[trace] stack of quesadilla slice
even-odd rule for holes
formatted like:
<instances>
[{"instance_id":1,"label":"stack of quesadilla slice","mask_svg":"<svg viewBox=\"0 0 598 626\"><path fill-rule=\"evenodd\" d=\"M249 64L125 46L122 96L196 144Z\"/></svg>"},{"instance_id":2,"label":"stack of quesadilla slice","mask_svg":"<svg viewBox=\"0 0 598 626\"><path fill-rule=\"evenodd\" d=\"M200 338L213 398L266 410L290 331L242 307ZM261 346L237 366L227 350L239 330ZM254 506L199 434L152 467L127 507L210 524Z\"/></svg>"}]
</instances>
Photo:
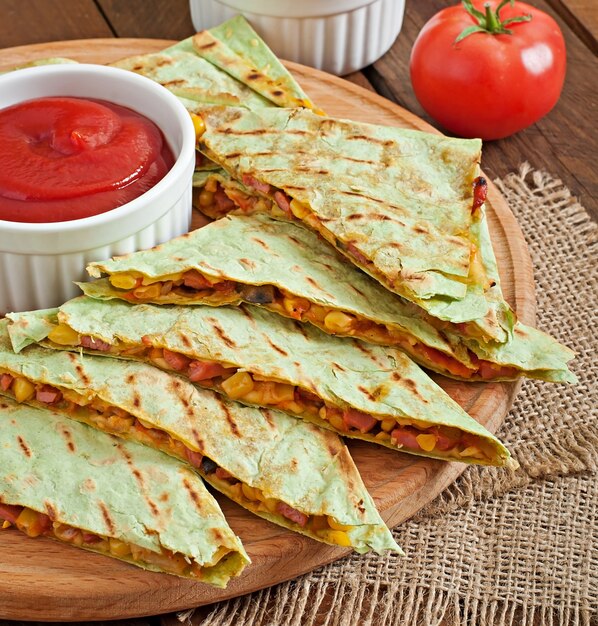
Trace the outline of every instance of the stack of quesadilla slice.
<instances>
[{"instance_id":1,"label":"stack of quesadilla slice","mask_svg":"<svg viewBox=\"0 0 598 626\"><path fill-rule=\"evenodd\" d=\"M564 365L573 354L537 331L519 324L503 296L484 209L483 179L479 176L480 140L460 140L414 131L325 118L304 109L274 109L250 111L230 107L212 109L202 114L206 131L200 136L200 150L227 171L205 176L206 189L225 192L230 201L223 212L221 202L214 208L202 202L201 210L217 218L232 208L245 213L267 213L276 218L294 221L316 232L348 260L403 300L416 320L424 320L448 342L466 348L467 360L458 366L435 353L429 361L444 361L431 368L463 378L511 379L526 371L542 379L572 382L576 379ZM526 358L533 353L540 356L545 347L549 347L545 362Z\"/></svg>"},{"instance_id":2,"label":"stack of quesadilla slice","mask_svg":"<svg viewBox=\"0 0 598 626\"><path fill-rule=\"evenodd\" d=\"M218 221L153 249L89 265L88 272L99 280L81 285L84 295L56 309L9 315L10 323L0 323L0 441L10 473L0 477L0 517L33 536L42 534L154 569L224 585L249 559L197 476L254 514L314 539L360 551L400 550L380 517L339 434L415 455L482 465L508 466L511 457L502 443L469 415L413 362L460 380L514 380L522 375L558 383L576 380L566 366L573 354L550 337L518 322L503 296L484 211L485 183L479 173L481 142L326 118L242 17L236 18L155 54L134 57L112 64L146 75L174 92L195 118L200 153L194 178L197 208ZM65 442L73 454L68 479L54 495L53 481ZM172 497L179 523L194 526L187 538L163 511ZM113 472L126 476L122 494L103 490ZM138 492L124 515L122 502L136 485Z\"/></svg>"},{"instance_id":3,"label":"stack of quesadilla slice","mask_svg":"<svg viewBox=\"0 0 598 626\"><path fill-rule=\"evenodd\" d=\"M132 442L117 441L50 409L40 409L20 404L9 398L0 397L0 519L4 520L3 528L13 525L31 537L45 536L67 544L113 557L146 569L185 577L224 587L232 576L237 576L250 561L242 545L229 527L217 503L194 472L182 462Z\"/></svg>"},{"instance_id":4,"label":"stack of quesadilla slice","mask_svg":"<svg viewBox=\"0 0 598 626\"><path fill-rule=\"evenodd\" d=\"M518 322L506 347L497 343L484 349L474 340L440 331L429 314L389 291L348 263L331 247L314 233L292 223L274 219L264 214L232 214L157 247L104 262L92 263L87 268L91 276L108 275L103 279L80 286L86 294L97 299L119 298L134 303L222 306L251 303L292 319L312 324L328 333L399 348L423 366L445 375L464 380L511 380L521 375L555 381L572 379L565 365L573 353L546 334Z\"/></svg>"},{"instance_id":5,"label":"stack of quesadilla slice","mask_svg":"<svg viewBox=\"0 0 598 626\"><path fill-rule=\"evenodd\" d=\"M13 352L5 323L0 322L0 394L39 408L50 408L55 412L121 438L144 444L186 462L216 489L250 511L273 522L323 542L354 548L357 552L399 550L379 515L346 448L336 435L277 411L259 410L227 401L211 391L195 387L182 377L166 373L146 363L97 357L31 346L17 353Z\"/></svg>"},{"instance_id":6,"label":"stack of quesadilla slice","mask_svg":"<svg viewBox=\"0 0 598 626\"><path fill-rule=\"evenodd\" d=\"M9 315L12 346L17 351L34 342L50 347L147 362L243 403L279 409L348 437L360 439L418 455L489 465L505 465L510 455L501 443L473 419L402 352L327 335L315 328L255 307L158 307L150 305L131 305L117 299L104 302L80 296L66 303L58 310Z\"/></svg>"}]
</instances>

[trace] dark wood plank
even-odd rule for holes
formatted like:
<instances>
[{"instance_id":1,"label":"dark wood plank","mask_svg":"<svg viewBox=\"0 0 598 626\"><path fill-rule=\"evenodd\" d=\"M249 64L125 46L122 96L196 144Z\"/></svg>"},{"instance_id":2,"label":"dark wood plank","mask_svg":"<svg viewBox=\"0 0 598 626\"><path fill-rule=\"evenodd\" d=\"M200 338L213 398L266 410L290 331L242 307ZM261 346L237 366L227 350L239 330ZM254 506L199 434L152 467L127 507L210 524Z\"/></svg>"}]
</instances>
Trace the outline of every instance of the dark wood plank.
<instances>
[{"instance_id":1,"label":"dark wood plank","mask_svg":"<svg viewBox=\"0 0 598 626\"><path fill-rule=\"evenodd\" d=\"M95 0L118 37L131 37L177 39L183 39L192 35L195 31L192 24L188 0Z\"/></svg>"},{"instance_id":2,"label":"dark wood plank","mask_svg":"<svg viewBox=\"0 0 598 626\"><path fill-rule=\"evenodd\" d=\"M124 619L107 622L69 622L69 626L160 626L160 619L157 617L144 617L137 619ZM56 622L20 622L13 620L0 620L0 626L48 626L51 624L56 624Z\"/></svg>"},{"instance_id":3,"label":"dark wood plank","mask_svg":"<svg viewBox=\"0 0 598 626\"><path fill-rule=\"evenodd\" d=\"M595 173L596 150L598 145L598 109L595 105L596 86L598 82L598 68L592 53L556 14L549 8L544 0L536 0L535 6L552 14L562 28L566 41L568 57L568 68L563 94L554 109L544 118L527 129L506 139L485 143L482 166L490 177L501 177L517 168L521 162L528 161L533 167L546 170L560 178L593 216L598 220L598 178ZM406 14L402 31L393 47L384 57L363 72L378 92L437 126L420 106L412 90L409 76L408 61L414 40L426 21L446 4L443 0L428 0L420 3L412 3Z\"/></svg>"},{"instance_id":4,"label":"dark wood plank","mask_svg":"<svg viewBox=\"0 0 598 626\"><path fill-rule=\"evenodd\" d=\"M0 0L0 48L50 41L100 37L112 37L113 33L93 0L18 0Z\"/></svg>"},{"instance_id":5,"label":"dark wood plank","mask_svg":"<svg viewBox=\"0 0 598 626\"><path fill-rule=\"evenodd\" d=\"M598 5L595 0L547 0L551 7L592 52L593 54L598 55Z\"/></svg>"}]
</instances>

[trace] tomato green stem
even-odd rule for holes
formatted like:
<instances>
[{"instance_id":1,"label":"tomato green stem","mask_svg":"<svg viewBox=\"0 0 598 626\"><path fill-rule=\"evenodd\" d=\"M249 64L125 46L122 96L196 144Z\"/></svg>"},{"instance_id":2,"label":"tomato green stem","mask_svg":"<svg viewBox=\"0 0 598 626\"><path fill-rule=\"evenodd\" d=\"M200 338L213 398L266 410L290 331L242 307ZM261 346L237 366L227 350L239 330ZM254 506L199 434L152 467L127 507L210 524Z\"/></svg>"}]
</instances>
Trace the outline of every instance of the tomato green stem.
<instances>
[{"instance_id":1,"label":"tomato green stem","mask_svg":"<svg viewBox=\"0 0 598 626\"><path fill-rule=\"evenodd\" d=\"M482 32L494 35L501 34L512 34L511 30L506 28L507 25L514 23L527 22L531 20L531 14L515 16L502 21L500 17L500 12L504 6L508 4L514 7L514 0L502 0L494 11L490 2L485 2L484 5L485 12L483 13L475 8L471 0L461 0L465 9L474 19L477 23L463 30L455 40L456 44L475 32Z\"/></svg>"}]
</instances>

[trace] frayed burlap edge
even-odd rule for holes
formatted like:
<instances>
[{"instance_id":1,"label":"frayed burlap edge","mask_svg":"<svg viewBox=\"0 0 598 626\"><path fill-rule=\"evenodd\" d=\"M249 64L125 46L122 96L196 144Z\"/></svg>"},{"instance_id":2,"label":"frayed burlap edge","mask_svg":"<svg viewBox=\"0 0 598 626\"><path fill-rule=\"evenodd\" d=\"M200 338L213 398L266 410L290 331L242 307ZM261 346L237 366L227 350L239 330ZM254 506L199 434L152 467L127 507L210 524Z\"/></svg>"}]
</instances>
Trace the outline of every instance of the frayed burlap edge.
<instances>
[{"instance_id":1,"label":"frayed burlap edge","mask_svg":"<svg viewBox=\"0 0 598 626\"><path fill-rule=\"evenodd\" d=\"M406 589L400 582L390 586L377 583L367 585L355 580L325 583L302 580L288 582L253 594L253 601L249 603L242 597L230 600L225 607L219 605L199 623L193 621L194 608L176 615L180 622L189 626L233 626L258 624L262 626L376 626L380 625L447 626L595 626L592 610L576 607L559 610L531 605L521 605L496 598L485 601L472 598L464 599L456 592L416 585Z\"/></svg>"}]
</instances>

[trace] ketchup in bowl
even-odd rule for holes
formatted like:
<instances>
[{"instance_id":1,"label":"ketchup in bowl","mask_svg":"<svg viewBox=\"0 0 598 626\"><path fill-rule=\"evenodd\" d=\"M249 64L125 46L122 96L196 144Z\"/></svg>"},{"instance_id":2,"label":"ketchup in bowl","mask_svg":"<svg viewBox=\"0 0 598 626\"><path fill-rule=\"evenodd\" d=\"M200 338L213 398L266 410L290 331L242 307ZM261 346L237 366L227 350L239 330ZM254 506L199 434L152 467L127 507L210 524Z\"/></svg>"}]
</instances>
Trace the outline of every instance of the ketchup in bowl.
<instances>
[{"instance_id":1,"label":"ketchup in bowl","mask_svg":"<svg viewBox=\"0 0 598 626\"><path fill-rule=\"evenodd\" d=\"M66 97L49 97L26 101L0 111L0 220L19 222L57 222L85 218L111 210L137 198L161 180L174 164L174 157L158 127L146 117L127 108L105 101Z\"/></svg>"}]
</instances>

